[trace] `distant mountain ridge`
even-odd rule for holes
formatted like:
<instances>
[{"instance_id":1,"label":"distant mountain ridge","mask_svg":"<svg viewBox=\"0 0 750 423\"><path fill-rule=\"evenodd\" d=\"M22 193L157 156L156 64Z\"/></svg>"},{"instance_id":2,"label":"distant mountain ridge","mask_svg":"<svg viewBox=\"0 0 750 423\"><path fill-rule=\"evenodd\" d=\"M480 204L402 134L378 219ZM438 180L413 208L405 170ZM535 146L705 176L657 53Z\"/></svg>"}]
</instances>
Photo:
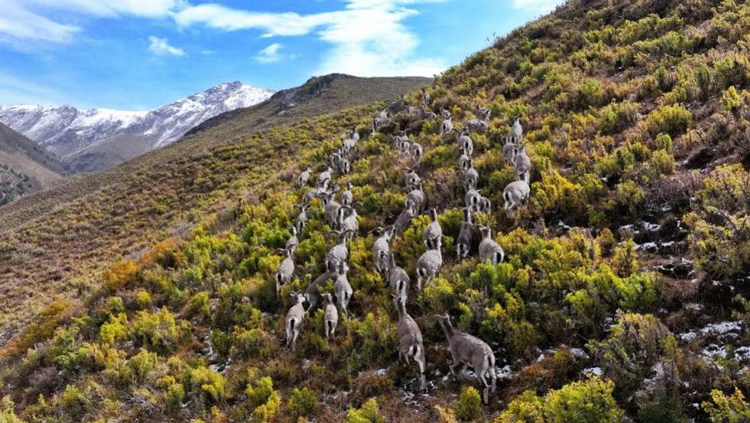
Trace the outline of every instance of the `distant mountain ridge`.
<instances>
[{"instance_id":1,"label":"distant mountain ridge","mask_svg":"<svg viewBox=\"0 0 750 423\"><path fill-rule=\"evenodd\" d=\"M149 111L125 111L106 109L79 110L71 106L39 106L25 105L0 107L0 122L38 143L49 151L57 154L73 173L101 171L151 150L165 146L179 139L189 130L208 119L228 111L251 106L263 102L272 95L273 91L250 86L237 82L219 84L207 90Z\"/></svg>"},{"instance_id":2,"label":"distant mountain ridge","mask_svg":"<svg viewBox=\"0 0 750 423\"><path fill-rule=\"evenodd\" d=\"M56 181L62 178L65 173L65 167L54 155L27 138L0 123L0 206L10 202L29 193L49 187Z\"/></svg>"}]
</instances>

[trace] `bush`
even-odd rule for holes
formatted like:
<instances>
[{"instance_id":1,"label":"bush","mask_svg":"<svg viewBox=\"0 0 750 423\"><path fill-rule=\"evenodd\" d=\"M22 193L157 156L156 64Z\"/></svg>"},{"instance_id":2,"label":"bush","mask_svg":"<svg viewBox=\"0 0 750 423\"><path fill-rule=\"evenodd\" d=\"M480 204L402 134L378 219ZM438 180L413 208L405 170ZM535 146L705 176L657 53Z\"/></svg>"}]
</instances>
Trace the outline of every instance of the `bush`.
<instances>
[{"instance_id":1,"label":"bush","mask_svg":"<svg viewBox=\"0 0 750 423\"><path fill-rule=\"evenodd\" d=\"M672 336L667 328L654 315L645 315L628 313L620 316L619 322L612 328L609 337L603 341L591 341L587 346L591 352L600 356L602 367L606 374L616 382L619 389L625 392L631 392L640 386L642 380L646 378L651 372L651 368L663 355L665 351L665 340Z\"/></svg>"},{"instance_id":2,"label":"bush","mask_svg":"<svg viewBox=\"0 0 750 423\"><path fill-rule=\"evenodd\" d=\"M143 382L148 374L148 373L152 371L156 365L157 361L157 355L154 353L150 353L146 350L142 350L130 359L128 363L137 382Z\"/></svg>"},{"instance_id":3,"label":"bush","mask_svg":"<svg viewBox=\"0 0 750 423\"><path fill-rule=\"evenodd\" d=\"M601 133L604 135L611 135L616 134L626 129L631 126L636 122L638 110L638 104L626 101L621 103L613 103L601 109L600 114L600 121Z\"/></svg>"},{"instance_id":4,"label":"bush","mask_svg":"<svg viewBox=\"0 0 750 423\"><path fill-rule=\"evenodd\" d=\"M569 384L559 390L548 393L545 400L545 414L549 423L619 423L625 413L619 408L612 395L614 384L610 381L606 381L593 377L588 380Z\"/></svg>"},{"instance_id":5,"label":"bush","mask_svg":"<svg viewBox=\"0 0 750 423\"><path fill-rule=\"evenodd\" d=\"M302 390L295 388L290 397L287 403L287 407L294 418L310 416L312 414L318 409L318 398L315 392L307 388L303 388Z\"/></svg>"},{"instance_id":6,"label":"bush","mask_svg":"<svg viewBox=\"0 0 750 423\"><path fill-rule=\"evenodd\" d=\"M473 386L463 387L454 407L454 414L459 420L466 421L475 421L479 420L482 414L482 402L480 394Z\"/></svg>"},{"instance_id":7,"label":"bush","mask_svg":"<svg viewBox=\"0 0 750 423\"><path fill-rule=\"evenodd\" d=\"M645 122L646 127L653 138L661 133L665 133L673 137L680 135L686 131L692 123L692 113L680 105L667 105L651 112Z\"/></svg>"},{"instance_id":8,"label":"bush","mask_svg":"<svg viewBox=\"0 0 750 423\"><path fill-rule=\"evenodd\" d=\"M104 273L103 278L104 284L106 288L113 292L123 288L129 284L136 282L140 271L140 267L135 261L129 260L122 260L113 264L108 271Z\"/></svg>"},{"instance_id":9,"label":"bush","mask_svg":"<svg viewBox=\"0 0 750 423\"><path fill-rule=\"evenodd\" d=\"M12 400L8 396L4 396L0 402L0 422L5 423L25 423L21 419L17 417L14 410L15 406Z\"/></svg>"},{"instance_id":10,"label":"bush","mask_svg":"<svg viewBox=\"0 0 750 423\"><path fill-rule=\"evenodd\" d=\"M217 373L206 367L199 367L190 371L189 378L192 392L210 403L214 403L222 401L225 395L225 379L221 374Z\"/></svg>"},{"instance_id":11,"label":"bush","mask_svg":"<svg viewBox=\"0 0 750 423\"><path fill-rule=\"evenodd\" d=\"M722 107L727 111L732 111L738 108L742 105L742 100L735 87L731 85L727 90L722 93L721 100Z\"/></svg>"},{"instance_id":12,"label":"bush","mask_svg":"<svg viewBox=\"0 0 750 423\"><path fill-rule=\"evenodd\" d=\"M74 385L67 385L62 395L61 402L62 400L62 406L65 411L72 419L79 420L90 410L92 405L91 402L92 399L88 388L85 392Z\"/></svg>"},{"instance_id":13,"label":"bush","mask_svg":"<svg viewBox=\"0 0 750 423\"><path fill-rule=\"evenodd\" d=\"M151 306L152 302L151 296L148 291L141 290L137 292L135 299L136 306L140 309L145 309Z\"/></svg>"},{"instance_id":14,"label":"bush","mask_svg":"<svg viewBox=\"0 0 750 423\"><path fill-rule=\"evenodd\" d=\"M359 409L350 408L347 417L344 421L344 423L385 423L385 420L380 413L376 399L372 398L363 404L363 406Z\"/></svg>"},{"instance_id":15,"label":"bush","mask_svg":"<svg viewBox=\"0 0 750 423\"><path fill-rule=\"evenodd\" d=\"M185 399L186 395L184 386L180 383L173 383L168 386L164 397L165 405L167 412L174 412L179 411Z\"/></svg>"},{"instance_id":16,"label":"bush","mask_svg":"<svg viewBox=\"0 0 750 423\"><path fill-rule=\"evenodd\" d=\"M690 229L689 240L691 254L698 268L715 278L723 278L730 279L745 273L750 266L750 203L750 172L746 172L741 165L721 166L714 170L711 175L703 180L703 189L696 194L692 212L686 215L685 222Z\"/></svg>"},{"instance_id":17,"label":"bush","mask_svg":"<svg viewBox=\"0 0 750 423\"><path fill-rule=\"evenodd\" d=\"M147 346L152 348L162 354L167 354L173 351L177 346L184 333L187 328L182 324L178 325L172 313L165 307L156 313L152 313L145 311L139 311L135 318L130 331L130 335L138 346Z\"/></svg>"},{"instance_id":18,"label":"bush","mask_svg":"<svg viewBox=\"0 0 750 423\"><path fill-rule=\"evenodd\" d=\"M558 390L549 391L545 397L539 398L534 391L526 391L511 402L495 421L495 423L572 423L619 423L624 415L612 396L614 385L611 381L606 381L596 377L592 377L587 380L571 383Z\"/></svg>"},{"instance_id":19,"label":"bush","mask_svg":"<svg viewBox=\"0 0 750 423\"><path fill-rule=\"evenodd\" d=\"M750 421L750 404L745 401L745 397L739 389L735 388L735 393L729 396L718 390L711 391L711 401L703 401L702 406L711 418L712 422L719 423L740 423Z\"/></svg>"}]
</instances>

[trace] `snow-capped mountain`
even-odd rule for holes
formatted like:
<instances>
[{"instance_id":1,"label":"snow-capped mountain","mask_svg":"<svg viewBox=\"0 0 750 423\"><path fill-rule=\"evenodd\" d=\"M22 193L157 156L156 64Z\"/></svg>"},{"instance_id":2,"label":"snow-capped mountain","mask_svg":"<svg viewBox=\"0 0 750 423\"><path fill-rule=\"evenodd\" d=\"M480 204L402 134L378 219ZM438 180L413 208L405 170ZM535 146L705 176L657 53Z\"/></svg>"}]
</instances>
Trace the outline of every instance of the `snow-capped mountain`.
<instances>
[{"instance_id":1,"label":"snow-capped mountain","mask_svg":"<svg viewBox=\"0 0 750 423\"><path fill-rule=\"evenodd\" d=\"M69 164L72 171L99 171L153 149L167 145L183 136L187 131L208 119L225 112L258 104L269 98L273 91L253 87L237 82L219 84L207 90L150 111L123 111L107 109L79 110L71 106L32 106L28 105L0 107L0 122L40 144Z\"/></svg>"}]
</instances>

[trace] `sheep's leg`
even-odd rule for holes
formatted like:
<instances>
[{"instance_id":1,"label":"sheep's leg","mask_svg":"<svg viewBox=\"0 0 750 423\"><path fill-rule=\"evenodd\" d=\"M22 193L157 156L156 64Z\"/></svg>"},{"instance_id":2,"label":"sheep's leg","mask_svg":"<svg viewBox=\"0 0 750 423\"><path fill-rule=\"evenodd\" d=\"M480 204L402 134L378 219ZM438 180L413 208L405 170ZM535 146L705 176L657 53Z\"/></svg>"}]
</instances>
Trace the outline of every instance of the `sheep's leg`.
<instances>
[{"instance_id":1,"label":"sheep's leg","mask_svg":"<svg viewBox=\"0 0 750 423\"><path fill-rule=\"evenodd\" d=\"M289 347L293 336L292 329L293 331L294 320L292 320L288 325L287 323L286 332L286 343L287 347Z\"/></svg>"},{"instance_id":2,"label":"sheep's leg","mask_svg":"<svg viewBox=\"0 0 750 423\"><path fill-rule=\"evenodd\" d=\"M458 376L456 374L456 368L461 365L461 361L460 363L456 358L455 355L452 355L452 360L453 364L449 365L449 367L450 371L453 376L458 378Z\"/></svg>"},{"instance_id":3,"label":"sheep's leg","mask_svg":"<svg viewBox=\"0 0 750 423\"><path fill-rule=\"evenodd\" d=\"M423 348L422 346L419 346L416 353L414 357L415 361L418 363L420 374L420 388L424 390L426 386L425 367L425 360Z\"/></svg>"},{"instance_id":4,"label":"sheep's leg","mask_svg":"<svg viewBox=\"0 0 750 423\"><path fill-rule=\"evenodd\" d=\"M295 350L296 348L296 344L300 331L300 330L299 326L296 326L294 332L292 343L292 350Z\"/></svg>"}]
</instances>

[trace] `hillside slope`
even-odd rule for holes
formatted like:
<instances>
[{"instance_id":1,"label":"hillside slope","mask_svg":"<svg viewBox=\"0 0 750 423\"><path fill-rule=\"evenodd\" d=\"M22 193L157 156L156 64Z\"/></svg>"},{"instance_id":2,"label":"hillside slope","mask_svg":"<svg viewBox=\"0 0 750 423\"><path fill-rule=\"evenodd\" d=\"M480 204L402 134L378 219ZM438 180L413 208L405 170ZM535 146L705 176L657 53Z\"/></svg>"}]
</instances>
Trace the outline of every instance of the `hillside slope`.
<instances>
[{"instance_id":1,"label":"hillside slope","mask_svg":"<svg viewBox=\"0 0 750 423\"><path fill-rule=\"evenodd\" d=\"M247 118L241 117L184 139L178 142L96 175L74 175L50 190L26 197L0 208L0 288L9 300L0 305L0 344L2 344L50 299L75 296L88 291L90 285L99 281L103 270L117 257L137 254L156 240L182 233L206 214L219 210L227 201L235 202L234 194L227 190L238 170L215 168L225 163L212 153L217 148L242 142L255 132L270 126L296 122L347 107L395 98L428 82L425 78L359 78L337 76L323 79L329 82L321 87L315 78L301 90L318 92L318 96L299 98L296 109L280 116L274 107L258 106L260 112L254 115L253 108L247 109ZM301 148L312 140L299 139L276 155L273 145L263 145L258 154L238 159L239 171L275 173ZM238 134L236 127L254 128ZM256 192L251 183L246 190Z\"/></svg>"},{"instance_id":2,"label":"hillside slope","mask_svg":"<svg viewBox=\"0 0 750 423\"><path fill-rule=\"evenodd\" d=\"M1 206L29 193L50 187L53 183L61 179L66 172L64 167L53 154L49 153L32 141L0 123L0 206Z\"/></svg>"},{"instance_id":3,"label":"hillside slope","mask_svg":"<svg viewBox=\"0 0 750 423\"><path fill-rule=\"evenodd\" d=\"M479 190L495 207L474 217L477 224L488 225L505 254L502 264L479 263L476 232L470 258L458 263L455 252L465 198L455 132L441 138L439 120L427 121L407 112L395 114L382 133L371 134L372 118L384 104L360 107L247 136L199 156L139 174L133 184L102 192L101 203L117 210L80 207L12 233L0 251L21 264L34 264L38 244L57 240L46 260L62 255L60 234L39 231L70 221L64 235L94 232L87 222L103 229L81 245L111 244L112 235L148 230L148 218L183 211L181 224L163 225L162 242L132 242L104 255L123 259L100 268L103 284L70 283L83 291L99 286L81 303L54 302L8 343L0 372L7 413L31 419L90 420L332 421L641 422L718 422L747 420L750 352L750 179L747 135L750 131L750 59L745 38L750 28L750 5L734 2L644 0L630 1L575 1L513 32L445 73L429 86L432 111L450 110L455 127L463 128L481 105L493 112L486 133L472 135ZM353 185L354 206L359 216L359 236L348 244L348 280L354 290L349 317L341 317L333 340L323 337L323 310L309 311L295 351L284 347L286 319L293 291L303 291L325 271L326 253L334 244L319 200L313 200L295 257L295 279L276 294L275 273L300 201L310 188L294 186L296 174L311 165L315 181L340 145L340 136L355 124L362 138L350 156L352 173L333 177L338 186ZM405 204L404 172L414 164L388 141L397 129L406 129L425 151L416 171L422 176L428 205L437 208L443 231L443 263L438 276L420 292L415 289L417 260L425 251L422 237L430 218L417 215L390 247L412 280L407 309L423 333L427 386L421 393L416 365L398 366L396 321L389 285L373 268L373 229L393 222ZM456 328L486 340L497 360L498 389L483 407L472 372L456 378L450 374L451 357L435 314L451 315ZM531 195L512 217L503 213L504 189L517 175L503 157L503 142L514 116L520 116L531 166ZM34 281L33 268L4 268L6 279ZM233 134L219 126L197 134ZM421 93L411 92L406 101L418 105ZM15 247L20 237L30 240L25 250ZM95 257L80 249L79 261Z\"/></svg>"}]
</instances>

